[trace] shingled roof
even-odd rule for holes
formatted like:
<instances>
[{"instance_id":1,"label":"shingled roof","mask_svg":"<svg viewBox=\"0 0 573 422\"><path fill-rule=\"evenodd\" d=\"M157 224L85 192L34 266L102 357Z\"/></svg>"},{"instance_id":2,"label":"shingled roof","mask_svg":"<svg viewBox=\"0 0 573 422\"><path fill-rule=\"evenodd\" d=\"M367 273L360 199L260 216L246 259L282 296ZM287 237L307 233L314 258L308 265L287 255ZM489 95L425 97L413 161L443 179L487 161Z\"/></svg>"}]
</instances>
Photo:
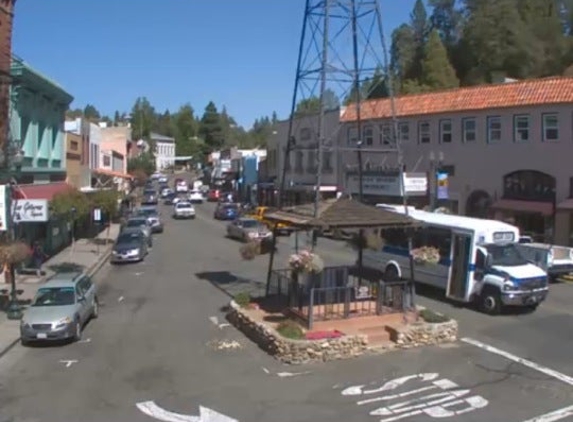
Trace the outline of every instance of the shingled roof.
<instances>
[{"instance_id":1,"label":"shingled roof","mask_svg":"<svg viewBox=\"0 0 573 422\"><path fill-rule=\"evenodd\" d=\"M542 105L573 103L573 77L551 77L550 78L534 79L488 85L483 85L426 93L406 95L395 98L396 117L416 116L458 112ZM361 108L361 120L392 118L390 98L363 101ZM356 107L348 106L341 116L341 122L351 122L356 120Z\"/></svg>"},{"instance_id":2,"label":"shingled roof","mask_svg":"<svg viewBox=\"0 0 573 422\"><path fill-rule=\"evenodd\" d=\"M339 198L341 199L326 200L319 203L317 217L314 217L314 204L307 204L284 208L273 212L266 213L264 217L271 221L287 223L302 228L322 228L320 229L375 227L382 228L393 228L415 226L416 222L411 218L401 214L367 205L348 198Z\"/></svg>"}]
</instances>

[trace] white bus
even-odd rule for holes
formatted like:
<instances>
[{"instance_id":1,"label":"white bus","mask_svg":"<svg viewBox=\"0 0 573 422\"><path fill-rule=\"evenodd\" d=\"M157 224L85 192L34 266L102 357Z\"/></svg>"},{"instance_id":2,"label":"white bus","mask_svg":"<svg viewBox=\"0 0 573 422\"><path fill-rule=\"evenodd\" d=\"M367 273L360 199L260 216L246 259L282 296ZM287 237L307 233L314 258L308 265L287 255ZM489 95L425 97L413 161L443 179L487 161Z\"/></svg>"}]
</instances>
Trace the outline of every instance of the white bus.
<instances>
[{"instance_id":1,"label":"white bus","mask_svg":"<svg viewBox=\"0 0 573 422\"><path fill-rule=\"evenodd\" d=\"M492 314L498 314L504 306L523 306L534 309L546 298L548 291L548 277L546 272L524 259L516 246L519 236L519 228L503 222L454 215L433 213L419 210L409 207L408 214L421 223L421 227L414 231L412 238L412 250L422 247L431 247L439 250L439 262L414 262L414 277L417 282L430 285L444 290L447 298L462 302L477 302L483 311ZM384 238L384 244L380 251L363 250L363 265L381 271L386 281L391 281L410 278L410 256L407 233L402 229L383 230L380 235ZM379 207L404 214L404 206L378 204Z\"/></svg>"}]
</instances>

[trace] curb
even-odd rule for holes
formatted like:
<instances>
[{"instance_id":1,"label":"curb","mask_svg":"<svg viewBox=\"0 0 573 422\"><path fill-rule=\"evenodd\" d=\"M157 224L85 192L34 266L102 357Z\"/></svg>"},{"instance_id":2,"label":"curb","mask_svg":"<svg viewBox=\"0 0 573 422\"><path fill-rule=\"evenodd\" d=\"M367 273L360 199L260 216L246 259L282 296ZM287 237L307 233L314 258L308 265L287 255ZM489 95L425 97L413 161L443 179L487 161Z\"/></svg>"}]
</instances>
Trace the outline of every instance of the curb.
<instances>
[{"instance_id":1,"label":"curb","mask_svg":"<svg viewBox=\"0 0 573 422\"><path fill-rule=\"evenodd\" d=\"M111 248L107 248L109 249L103 253L100 257L97 262L92 265L85 273L91 277L92 277L104 266L108 259L111 254ZM19 335L16 339L11 342L4 348L0 350L0 360L4 356L13 348L18 344L20 340Z\"/></svg>"}]
</instances>

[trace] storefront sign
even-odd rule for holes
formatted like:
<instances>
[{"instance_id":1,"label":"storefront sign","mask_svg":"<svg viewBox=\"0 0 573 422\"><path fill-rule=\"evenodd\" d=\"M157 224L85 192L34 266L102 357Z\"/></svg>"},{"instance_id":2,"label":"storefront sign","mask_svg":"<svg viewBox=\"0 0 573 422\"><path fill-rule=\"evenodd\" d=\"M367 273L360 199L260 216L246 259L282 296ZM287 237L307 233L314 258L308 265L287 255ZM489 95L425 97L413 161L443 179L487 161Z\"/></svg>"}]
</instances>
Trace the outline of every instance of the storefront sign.
<instances>
[{"instance_id":1,"label":"storefront sign","mask_svg":"<svg viewBox=\"0 0 573 422\"><path fill-rule=\"evenodd\" d=\"M13 217L15 223L26 222L48 222L48 201L44 199L36 199L30 200L22 199L14 201L12 209Z\"/></svg>"},{"instance_id":2,"label":"storefront sign","mask_svg":"<svg viewBox=\"0 0 573 422\"><path fill-rule=\"evenodd\" d=\"M2 231L6 231L7 229L7 223L8 219L7 210L7 206L6 199L7 201L6 186L4 185L0 185L0 232Z\"/></svg>"},{"instance_id":3,"label":"storefront sign","mask_svg":"<svg viewBox=\"0 0 573 422\"><path fill-rule=\"evenodd\" d=\"M402 197L399 174L393 173L381 173L374 175L370 174L362 176L362 189L364 195L389 196ZM428 185L426 173L404 173L404 187L405 193L409 196L426 196ZM359 193L359 177L357 174L347 175L347 184L346 189L348 193L355 194Z\"/></svg>"}]
</instances>

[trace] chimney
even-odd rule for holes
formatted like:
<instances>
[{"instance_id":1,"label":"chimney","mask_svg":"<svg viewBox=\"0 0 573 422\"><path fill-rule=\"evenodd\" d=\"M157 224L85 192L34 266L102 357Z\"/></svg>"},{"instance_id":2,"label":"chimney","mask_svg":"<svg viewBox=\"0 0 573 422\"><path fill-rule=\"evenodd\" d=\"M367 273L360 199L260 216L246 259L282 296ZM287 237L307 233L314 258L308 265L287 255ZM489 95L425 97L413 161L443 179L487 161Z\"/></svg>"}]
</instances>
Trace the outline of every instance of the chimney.
<instances>
[{"instance_id":1,"label":"chimney","mask_svg":"<svg viewBox=\"0 0 573 422\"><path fill-rule=\"evenodd\" d=\"M12 32L14 12L14 7L17 0L0 0L0 93L0 150L5 150L8 145L9 127L9 118L11 73L12 51Z\"/></svg>"}]
</instances>

